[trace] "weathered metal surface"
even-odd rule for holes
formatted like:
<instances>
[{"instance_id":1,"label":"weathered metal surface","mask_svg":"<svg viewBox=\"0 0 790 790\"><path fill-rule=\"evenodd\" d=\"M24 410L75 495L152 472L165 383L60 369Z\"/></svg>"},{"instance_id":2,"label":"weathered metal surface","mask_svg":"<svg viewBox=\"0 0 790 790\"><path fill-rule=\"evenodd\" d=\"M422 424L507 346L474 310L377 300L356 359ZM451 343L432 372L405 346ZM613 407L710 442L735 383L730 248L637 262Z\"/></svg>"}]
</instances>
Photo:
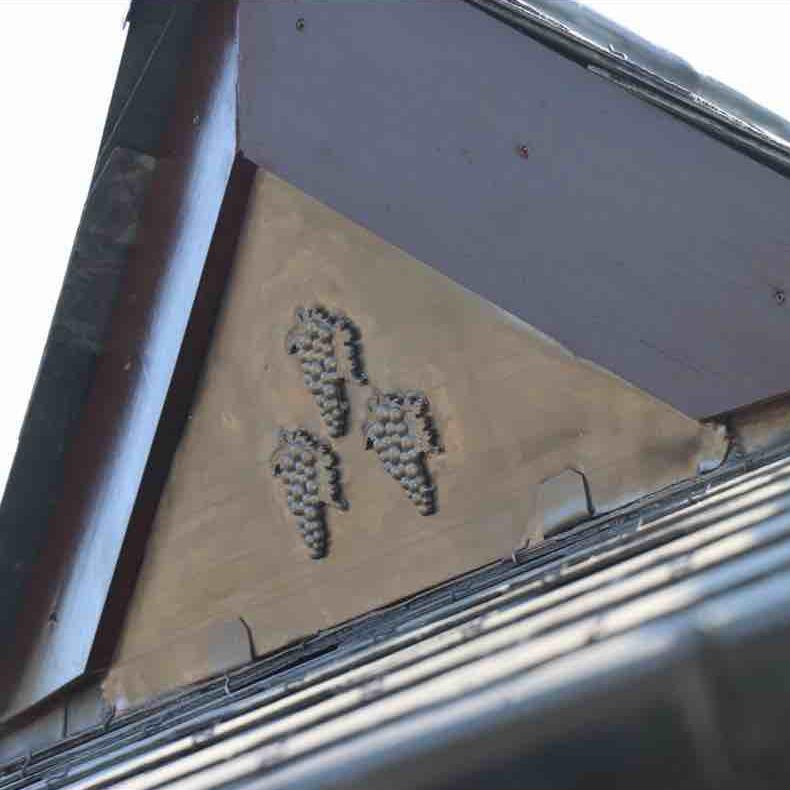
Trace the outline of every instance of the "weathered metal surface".
<instances>
[{"instance_id":1,"label":"weathered metal surface","mask_svg":"<svg viewBox=\"0 0 790 790\"><path fill-rule=\"evenodd\" d=\"M60 702L54 704L45 710L39 710L30 718L16 722L12 728L0 728L0 762L6 762L16 758L26 760L35 751L43 749L67 736L67 725L66 708L64 702Z\"/></svg>"},{"instance_id":2,"label":"weathered metal surface","mask_svg":"<svg viewBox=\"0 0 790 790\"><path fill-rule=\"evenodd\" d=\"M785 736L790 686L785 655L790 634L790 469L786 449L776 457L744 460L608 518L604 518L378 612L373 613L140 709L124 712L88 733L17 761L0 772L0 789L129 786L147 790L173 783L188 790L244 786L255 788L521 788L525 786L596 789L603 783L636 785L654 790L670 787L783 787L790 775Z\"/></svg>"},{"instance_id":3,"label":"weathered metal surface","mask_svg":"<svg viewBox=\"0 0 790 790\"><path fill-rule=\"evenodd\" d=\"M785 397L769 401L734 413L726 418L727 426L737 451L747 454L790 443L790 398Z\"/></svg>"},{"instance_id":4,"label":"weathered metal surface","mask_svg":"<svg viewBox=\"0 0 790 790\"><path fill-rule=\"evenodd\" d=\"M573 469L566 469L558 475L548 479L541 484L538 496L538 511L543 524L543 535L547 537L566 530L591 517L594 512L586 480L583 474Z\"/></svg>"},{"instance_id":5,"label":"weathered metal surface","mask_svg":"<svg viewBox=\"0 0 790 790\"><path fill-rule=\"evenodd\" d=\"M142 700L177 686L184 673L168 659L174 644L185 645L208 623L235 615L248 622L259 652L267 652L511 553L527 539L538 540L544 528L535 508L541 482L569 467L584 471L599 511L605 511L697 472L700 464L721 460L725 447L723 437L570 353L538 332L269 173L259 171L226 298L191 415L164 490L107 685L109 699ZM359 436L373 388L349 386L351 433L331 440L341 461L348 512L330 519L331 552L318 563L309 558L278 480L271 477L270 461L280 427L294 425L326 438L326 429L298 364L284 352L284 336L298 304L340 308L355 320L364 341L366 373L383 394L411 387L427 396L445 452L427 460L438 495L438 511L425 519Z\"/></svg>"},{"instance_id":6,"label":"weathered metal surface","mask_svg":"<svg viewBox=\"0 0 790 790\"><path fill-rule=\"evenodd\" d=\"M790 368L775 363L784 357L790 310L774 300L776 290L790 291L790 225L787 221L790 180L604 80L496 18L467 3L429 0L392 3L312 2L265 3L252 1L241 4L240 144L247 157L587 358L695 417L716 414L790 390Z\"/></svg>"}]
</instances>

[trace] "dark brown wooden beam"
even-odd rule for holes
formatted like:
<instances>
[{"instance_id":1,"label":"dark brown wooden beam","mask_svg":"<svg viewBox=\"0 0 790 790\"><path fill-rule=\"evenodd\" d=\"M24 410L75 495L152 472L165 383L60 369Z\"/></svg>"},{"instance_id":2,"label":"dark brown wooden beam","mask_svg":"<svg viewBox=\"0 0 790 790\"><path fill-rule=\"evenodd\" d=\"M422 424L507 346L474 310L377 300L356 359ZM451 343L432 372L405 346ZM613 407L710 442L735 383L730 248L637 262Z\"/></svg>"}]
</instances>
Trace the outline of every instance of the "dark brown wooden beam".
<instances>
[{"instance_id":1,"label":"dark brown wooden beam","mask_svg":"<svg viewBox=\"0 0 790 790\"><path fill-rule=\"evenodd\" d=\"M121 556L131 518L139 527L142 513L152 512L153 500L145 491L166 473L167 451L174 448L189 393L178 391L197 376L197 359L177 365L191 316L198 325L206 319L227 270L227 260L205 272L212 245L219 257L232 246L231 215L237 222L251 170L236 154L236 84L237 60L236 3L202 1L197 7L187 56L180 73L176 94L167 110L168 122L140 223L140 239L127 264L77 426L65 449L62 489L46 529L46 544L28 569L22 614L16 622L15 650L2 667L6 717L31 706L78 679L87 669L91 658L111 653L109 641L97 638L110 587L127 578ZM157 436L169 441L151 455ZM231 210L220 212L227 195ZM185 354L195 351L196 335Z\"/></svg>"}]
</instances>

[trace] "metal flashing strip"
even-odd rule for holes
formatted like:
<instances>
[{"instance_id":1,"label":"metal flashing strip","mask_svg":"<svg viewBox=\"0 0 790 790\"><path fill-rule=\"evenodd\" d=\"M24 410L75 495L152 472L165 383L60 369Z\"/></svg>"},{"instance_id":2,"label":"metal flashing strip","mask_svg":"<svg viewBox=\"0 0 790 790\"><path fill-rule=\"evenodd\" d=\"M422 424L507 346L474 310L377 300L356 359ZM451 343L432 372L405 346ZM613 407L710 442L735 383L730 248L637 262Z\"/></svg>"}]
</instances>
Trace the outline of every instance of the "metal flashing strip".
<instances>
[{"instance_id":1,"label":"metal flashing strip","mask_svg":"<svg viewBox=\"0 0 790 790\"><path fill-rule=\"evenodd\" d=\"M325 649L312 657L310 643L302 645L305 662L287 666L288 655L276 656L148 708L124 714L106 726L9 766L0 777L1 790L67 787L82 790L113 786L131 790L159 787L212 788L258 775L275 786L304 759L306 766L350 739L366 739L431 710L440 712L490 694L499 683L530 682L533 673L552 672L557 662L580 661L603 643L629 642L632 661L639 662L639 634L663 630L673 643L673 621L685 633L708 603L787 575L790 564L790 459L782 456L753 470L750 463L740 463L670 495L649 515L650 504L556 538L553 550L525 551L522 564L504 562L368 618L331 636L319 634Z\"/></svg>"},{"instance_id":2,"label":"metal flashing strip","mask_svg":"<svg viewBox=\"0 0 790 790\"><path fill-rule=\"evenodd\" d=\"M595 73L616 83L638 96L678 116L730 144L742 149L760 161L786 174L790 173L790 122L716 80L700 74L685 60L652 44L638 35L579 3L565 0L468 0L474 4L507 20L553 48L559 49Z\"/></svg>"}]
</instances>

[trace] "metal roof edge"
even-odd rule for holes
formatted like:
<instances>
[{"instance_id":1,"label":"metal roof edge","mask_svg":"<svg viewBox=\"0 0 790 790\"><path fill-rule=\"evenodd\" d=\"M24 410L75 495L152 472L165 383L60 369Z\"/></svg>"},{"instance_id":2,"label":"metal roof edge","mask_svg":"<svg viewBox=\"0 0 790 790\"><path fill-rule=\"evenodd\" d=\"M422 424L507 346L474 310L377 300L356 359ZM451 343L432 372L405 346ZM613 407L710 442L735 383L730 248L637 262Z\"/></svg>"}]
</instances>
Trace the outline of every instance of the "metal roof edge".
<instances>
[{"instance_id":1,"label":"metal roof edge","mask_svg":"<svg viewBox=\"0 0 790 790\"><path fill-rule=\"evenodd\" d=\"M507 21L601 76L608 78L632 92L695 125L786 175L790 173L790 122L715 79L701 74L688 62L573 0L468 0L475 5Z\"/></svg>"}]
</instances>

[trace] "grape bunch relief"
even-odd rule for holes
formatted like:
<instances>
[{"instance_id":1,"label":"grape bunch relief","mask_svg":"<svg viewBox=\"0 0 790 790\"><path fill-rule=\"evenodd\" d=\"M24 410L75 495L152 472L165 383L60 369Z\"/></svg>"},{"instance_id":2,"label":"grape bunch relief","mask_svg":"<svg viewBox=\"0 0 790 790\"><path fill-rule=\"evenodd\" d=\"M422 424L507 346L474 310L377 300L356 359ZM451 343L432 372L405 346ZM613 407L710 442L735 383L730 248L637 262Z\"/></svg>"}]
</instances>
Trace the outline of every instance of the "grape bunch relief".
<instances>
[{"instance_id":1,"label":"grape bunch relief","mask_svg":"<svg viewBox=\"0 0 790 790\"><path fill-rule=\"evenodd\" d=\"M367 449L374 449L386 472L398 482L422 515L426 516L436 512L435 490L426 461L426 456L442 452L430 413L428 400L423 393L415 391L400 392L376 393L368 400L368 415L362 429Z\"/></svg>"},{"instance_id":2,"label":"grape bunch relief","mask_svg":"<svg viewBox=\"0 0 790 790\"><path fill-rule=\"evenodd\" d=\"M351 320L341 313L330 311L318 305L310 307L301 307L296 310L296 322L286 336L286 349L289 354L297 356L301 364L304 384L313 395L321 417L331 438L342 436L347 432L349 406L345 386L348 379L364 385L367 381L362 365L361 349L358 331Z\"/></svg>"},{"instance_id":3,"label":"grape bunch relief","mask_svg":"<svg viewBox=\"0 0 790 790\"><path fill-rule=\"evenodd\" d=\"M340 509L347 508L342 493L338 460L328 443L301 429L289 430L281 429L278 436L278 444L271 458L272 475L281 481L286 491L288 509L296 518L298 528L312 558L319 559L326 555L328 547L328 533L326 523L326 507L330 504Z\"/></svg>"}]
</instances>

